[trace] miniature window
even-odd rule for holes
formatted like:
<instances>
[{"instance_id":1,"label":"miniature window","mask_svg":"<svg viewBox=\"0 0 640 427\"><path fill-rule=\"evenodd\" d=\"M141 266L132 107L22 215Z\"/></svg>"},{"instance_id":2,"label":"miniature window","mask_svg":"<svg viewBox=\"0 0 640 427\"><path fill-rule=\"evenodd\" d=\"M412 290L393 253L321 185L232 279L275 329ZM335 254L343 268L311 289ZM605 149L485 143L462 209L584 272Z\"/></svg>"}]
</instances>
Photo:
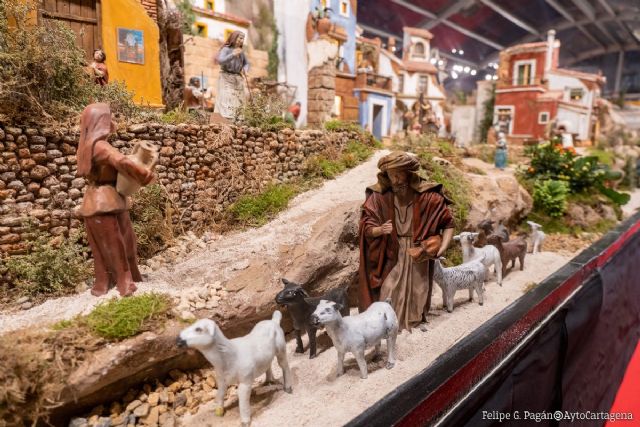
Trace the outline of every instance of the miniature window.
<instances>
[{"instance_id":1,"label":"miniature window","mask_svg":"<svg viewBox=\"0 0 640 427\"><path fill-rule=\"evenodd\" d=\"M426 75L420 75L419 79L418 88L418 93L426 93L428 88L428 76Z\"/></svg>"},{"instance_id":2,"label":"miniature window","mask_svg":"<svg viewBox=\"0 0 640 427\"><path fill-rule=\"evenodd\" d=\"M525 61L516 61L514 68L514 85L534 85L535 69L535 60L527 60Z\"/></svg>"},{"instance_id":3,"label":"miniature window","mask_svg":"<svg viewBox=\"0 0 640 427\"><path fill-rule=\"evenodd\" d=\"M321 8L325 8L330 7L329 0L320 0L320 4Z\"/></svg>"},{"instance_id":4,"label":"miniature window","mask_svg":"<svg viewBox=\"0 0 640 427\"><path fill-rule=\"evenodd\" d=\"M349 1L347 0L340 0L340 4L339 8L340 12L341 15L347 17L349 16Z\"/></svg>"},{"instance_id":5,"label":"miniature window","mask_svg":"<svg viewBox=\"0 0 640 427\"><path fill-rule=\"evenodd\" d=\"M195 23L196 31L196 35L203 37L207 37L207 25L202 23Z\"/></svg>"},{"instance_id":6,"label":"miniature window","mask_svg":"<svg viewBox=\"0 0 640 427\"><path fill-rule=\"evenodd\" d=\"M575 101L581 101L584 96L584 92L582 88L573 88L575 89L570 89L570 94L569 92L570 100Z\"/></svg>"},{"instance_id":7,"label":"miniature window","mask_svg":"<svg viewBox=\"0 0 640 427\"><path fill-rule=\"evenodd\" d=\"M231 29L225 29L224 32L224 39L225 41L228 40L229 37L233 32L235 30Z\"/></svg>"},{"instance_id":8,"label":"miniature window","mask_svg":"<svg viewBox=\"0 0 640 427\"><path fill-rule=\"evenodd\" d=\"M422 42L418 42L414 45L413 52L413 56L419 58L425 58L425 46Z\"/></svg>"},{"instance_id":9,"label":"miniature window","mask_svg":"<svg viewBox=\"0 0 640 427\"><path fill-rule=\"evenodd\" d=\"M215 5L214 0L207 0L205 3L205 8L209 10L215 10Z\"/></svg>"},{"instance_id":10,"label":"miniature window","mask_svg":"<svg viewBox=\"0 0 640 427\"><path fill-rule=\"evenodd\" d=\"M538 118L538 124L547 124L549 121L549 112L540 112Z\"/></svg>"}]
</instances>

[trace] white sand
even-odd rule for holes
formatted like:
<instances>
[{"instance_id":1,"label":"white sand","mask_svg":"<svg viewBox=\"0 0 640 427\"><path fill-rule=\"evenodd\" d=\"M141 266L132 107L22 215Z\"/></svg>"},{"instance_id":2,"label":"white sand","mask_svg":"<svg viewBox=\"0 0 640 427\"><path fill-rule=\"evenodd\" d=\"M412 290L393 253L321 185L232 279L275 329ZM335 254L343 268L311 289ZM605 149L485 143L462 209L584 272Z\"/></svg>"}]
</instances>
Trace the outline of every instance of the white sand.
<instances>
[{"instance_id":1,"label":"white sand","mask_svg":"<svg viewBox=\"0 0 640 427\"><path fill-rule=\"evenodd\" d=\"M294 353L295 339L288 342L288 356L294 379L292 395L284 393L280 387L268 386L254 388L252 396L252 426L335 426L344 424L429 365L440 355L465 336L523 295L524 289L532 282L538 283L569 261L570 257L562 257L548 251L534 255L528 254L525 260L525 270L510 272L500 288L493 279L486 285L484 306L480 306L475 299L469 304L467 291L457 292L453 314L442 310L442 294L437 286L434 297L435 309L430 317L427 333L415 330L410 334L405 331L398 337L398 362L392 370L385 370L381 362L369 364L369 377L365 380L360 379L357 365L352 355L348 354L345 361L345 375L336 379L336 350L325 345L331 341L324 332L320 339L319 353L316 359L308 360L308 352L302 355ZM213 401L203 405L196 415L185 415L182 420L182 426L236 426L240 424L237 399L232 398L226 407L228 413L222 418L215 417ZM274 360L274 372L277 378L281 378L281 371ZM383 353L386 358L386 346L383 344Z\"/></svg>"}]
</instances>

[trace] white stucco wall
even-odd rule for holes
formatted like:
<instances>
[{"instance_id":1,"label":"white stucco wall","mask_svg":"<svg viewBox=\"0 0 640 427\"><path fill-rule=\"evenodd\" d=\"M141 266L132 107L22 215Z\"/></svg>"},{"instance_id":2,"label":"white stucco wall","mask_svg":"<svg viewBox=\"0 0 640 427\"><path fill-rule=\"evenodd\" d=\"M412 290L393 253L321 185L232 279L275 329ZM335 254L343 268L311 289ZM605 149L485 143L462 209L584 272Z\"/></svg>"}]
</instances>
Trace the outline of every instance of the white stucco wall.
<instances>
[{"instance_id":1,"label":"white stucco wall","mask_svg":"<svg viewBox=\"0 0 640 427\"><path fill-rule=\"evenodd\" d=\"M196 23L202 23L207 25L207 37L211 39L219 40L224 41L225 30L240 31L244 33L246 39L248 30L244 27L228 22L218 20L196 13Z\"/></svg>"},{"instance_id":2,"label":"white stucco wall","mask_svg":"<svg viewBox=\"0 0 640 427\"><path fill-rule=\"evenodd\" d=\"M563 91L563 101L570 101L569 95L570 89L583 89L585 95L580 103L581 105L588 106L592 104L593 100L593 91L589 90L587 86L579 79L574 77L554 74L551 72L547 74L549 81L549 90L559 90Z\"/></svg>"},{"instance_id":3,"label":"white stucco wall","mask_svg":"<svg viewBox=\"0 0 640 427\"><path fill-rule=\"evenodd\" d=\"M220 13L225 13L225 1L227 0L214 0L214 11ZM206 0L192 0L192 5L199 8L204 9L208 9L206 6Z\"/></svg>"},{"instance_id":4,"label":"white stucco wall","mask_svg":"<svg viewBox=\"0 0 640 427\"><path fill-rule=\"evenodd\" d=\"M476 116L476 109L474 105L463 105L459 106L455 106L453 109L451 121L451 131L455 139L455 144L460 147L465 146L469 146L473 141Z\"/></svg>"},{"instance_id":5,"label":"white stucco wall","mask_svg":"<svg viewBox=\"0 0 640 427\"><path fill-rule=\"evenodd\" d=\"M278 80L296 86L296 92L294 100L301 102L301 111L298 121L299 126L306 124L307 114L308 80L307 66L308 62L306 40L306 22L310 7L310 0L274 0L274 14L279 33L278 42L278 53L279 59Z\"/></svg>"}]
</instances>

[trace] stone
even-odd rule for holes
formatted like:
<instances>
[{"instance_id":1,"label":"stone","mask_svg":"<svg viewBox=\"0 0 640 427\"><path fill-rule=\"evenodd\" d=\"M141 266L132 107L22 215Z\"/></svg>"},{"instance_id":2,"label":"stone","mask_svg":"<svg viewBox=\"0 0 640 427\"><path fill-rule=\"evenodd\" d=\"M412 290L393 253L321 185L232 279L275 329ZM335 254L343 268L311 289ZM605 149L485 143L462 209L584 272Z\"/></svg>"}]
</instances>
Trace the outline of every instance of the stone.
<instances>
[{"instance_id":1,"label":"stone","mask_svg":"<svg viewBox=\"0 0 640 427\"><path fill-rule=\"evenodd\" d=\"M132 412L134 410L138 407L142 405L142 402L139 400L132 400L127 406L125 410L128 412Z\"/></svg>"},{"instance_id":2,"label":"stone","mask_svg":"<svg viewBox=\"0 0 640 427\"><path fill-rule=\"evenodd\" d=\"M160 427L175 427L176 424L175 417L168 413L165 413L160 415L159 419L159 423Z\"/></svg>"},{"instance_id":3,"label":"stone","mask_svg":"<svg viewBox=\"0 0 640 427\"><path fill-rule=\"evenodd\" d=\"M150 411L150 405L147 403L142 403L141 405L137 407L133 410L133 414L137 416L138 417L144 417L148 415Z\"/></svg>"},{"instance_id":4,"label":"stone","mask_svg":"<svg viewBox=\"0 0 640 427\"><path fill-rule=\"evenodd\" d=\"M29 298L28 296L24 296L19 298L14 302L19 305L27 302L28 300L29 302Z\"/></svg>"},{"instance_id":5,"label":"stone","mask_svg":"<svg viewBox=\"0 0 640 427\"><path fill-rule=\"evenodd\" d=\"M89 425L88 420L85 418L72 418L68 426L71 427L88 427Z\"/></svg>"},{"instance_id":6,"label":"stone","mask_svg":"<svg viewBox=\"0 0 640 427\"><path fill-rule=\"evenodd\" d=\"M174 404L173 402L174 409L176 407L185 406L187 402L187 397L184 392L180 393L175 396Z\"/></svg>"},{"instance_id":7,"label":"stone","mask_svg":"<svg viewBox=\"0 0 640 427\"><path fill-rule=\"evenodd\" d=\"M47 177L51 174L51 171L46 167L41 165L37 165L31 169L30 173L30 177L33 179L38 180L42 180Z\"/></svg>"},{"instance_id":8,"label":"stone","mask_svg":"<svg viewBox=\"0 0 640 427\"><path fill-rule=\"evenodd\" d=\"M23 310L28 310L33 307L33 303L29 302L26 302L19 307Z\"/></svg>"},{"instance_id":9,"label":"stone","mask_svg":"<svg viewBox=\"0 0 640 427\"><path fill-rule=\"evenodd\" d=\"M23 182L16 180L15 180L8 183L7 188L13 190L20 192L19 191L25 190L25 186Z\"/></svg>"},{"instance_id":10,"label":"stone","mask_svg":"<svg viewBox=\"0 0 640 427\"><path fill-rule=\"evenodd\" d=\"M153 392L154 393L150 393L148 397L148 403L153 407L158 405L160 397L159 393Z\"/></svg>"},{"instance_id":11,"label":"stone","mask_svg":"<svg viewBox=\"0 0 640 427\"><path fill-rule=\"evenodd\" d=\"M184 311L180 313L180 317L184 320L188 320L187 321L196 319L196 316L190 311L184 310L186 311Z\"/></svg>"},{"instance_id":12,"label":"stone","mask_svg":"<svg viewBox=\"0 0 640 427\"><path fill-rule=\"evenodd\" d=\"M159 417L159 411L157 407L152 407L147 417L142 418L142 421L145 425L150 426L156 426L158 425Z\"/></svg>"}]
</instances>

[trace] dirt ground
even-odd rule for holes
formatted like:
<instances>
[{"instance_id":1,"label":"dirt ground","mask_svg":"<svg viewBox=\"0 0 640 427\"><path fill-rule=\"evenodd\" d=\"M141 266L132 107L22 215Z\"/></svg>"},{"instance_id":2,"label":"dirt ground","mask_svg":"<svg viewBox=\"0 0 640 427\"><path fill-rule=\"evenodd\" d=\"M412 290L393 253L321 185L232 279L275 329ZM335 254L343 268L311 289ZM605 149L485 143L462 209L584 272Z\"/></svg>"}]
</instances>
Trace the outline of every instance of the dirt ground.
<instances>
[{"instance_id":1,"label":"dirt ground","mask_svg":"<svg viewBox=\"0 0 640 427\"><path fill-rule=\"evenodd\" d=\"M414 329L411 334L404 330L397 340L398 361L394 369L388 370L383 367L383 361L373 363L368 356L369 378L360 379L356 361L349 353L345 360L345 375L336 379L336 350L330 346L330 340L326 333L320 335L319 353L316 359L310 360L307 354L294 354L295 340L288 341L288 355L293 377L293 395L285 394L279 386L255 386L252 396L252 426L281 426L285 425L312 426L343 425L407 380L425 368L458 341L520 297L534 283L538 283L565 264L571 257L548 252L533 255L529 253L525 260L525 271L518 271L519 266L506 277L502 287L498 286L492 275L485 287L485 301L482 307L476 301L468 302L468 291L461 291L456 294L454 312L448 313L442 309L442 294L437 286L434 295L435 309L429 319L428 331L424 332ZM236 426L240 424L237 398L231 397L226 404L227 414L222 418L215 417L213 401L203 405L196 415L185 415L180 424L186 426ZM281 370L274 361L274 372L277 378L281 378ZM383 358L386 358L386 346L383 344ZM358 311L352 308L352 315Z\"/></svg>"}]
</instances>

